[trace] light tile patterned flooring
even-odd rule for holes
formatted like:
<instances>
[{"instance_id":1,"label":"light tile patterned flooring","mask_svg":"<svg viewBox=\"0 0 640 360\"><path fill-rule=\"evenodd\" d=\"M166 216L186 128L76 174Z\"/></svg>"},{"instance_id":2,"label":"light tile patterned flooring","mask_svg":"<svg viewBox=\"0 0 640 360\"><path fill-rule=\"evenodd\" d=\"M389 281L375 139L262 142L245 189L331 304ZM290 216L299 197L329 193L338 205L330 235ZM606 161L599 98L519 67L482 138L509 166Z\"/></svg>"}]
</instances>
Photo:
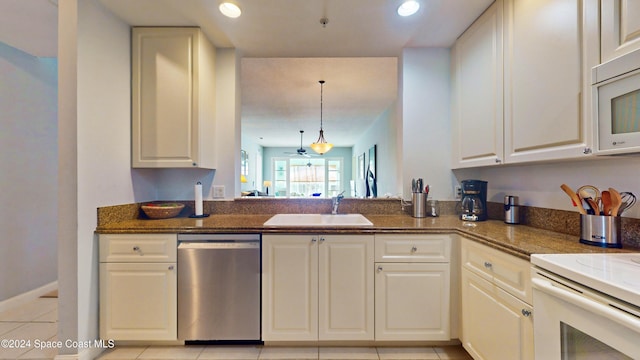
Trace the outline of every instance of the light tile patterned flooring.
<instances>
[{"instance_id":1,"label":"light tile patterned flooring","mask_svg":"<svg viewBox=\"0 0 640 360\"><path fill-rule=\"evenodd\" d=\"M166 347L117 347L101 356L99 360L169 359L218 360L284 360L288 359L303 360L316 360L320 359L333 360L437 360L441 359L458 360L469 360L473 359L460 347L456 346L434 347L273 347L251 346L170 346Z\"/></svg>"},{"instance_id":2,"label":"light tile patterned flooring","mask_svg":"<svg viewBox=\"0 0 640 360\"><path fill-rule=\"evenodd\" d=\"M303 360L311 359L354 360L398 360L402 359L417 360L471 360L470 356L460 346L428 347L274 347L252 346L157 346L139 347L117 346L101 354L98 360L135 360L139 359L154 360L166 359L219 360L286 360L290 359ZM19 340L30 341L31 346L26 348L12 346L0 345L0 360L12 359L51 360L56 356L58 349L47 349L41 350L33 348L35 341L57 341L57 298L40 298L13 309L0 313L0 340Z\"/></svg>"},{"instance_id":3,"label":"light tile patterned flooring","mask_svg":"<svg viewBox=\"0 0 640 360\"><path fill-rule=\"evenodd\" d=\"M3 343L0 347L0 359L52 359L57 353L57 349L36 349L34 345L34 340L43 341L52 341L57 339L57 322L58 316L57 311L58 303L57 298L38 298L38 299L15 308L0 313L0 339Z\"/></svg>"}]
</instances>

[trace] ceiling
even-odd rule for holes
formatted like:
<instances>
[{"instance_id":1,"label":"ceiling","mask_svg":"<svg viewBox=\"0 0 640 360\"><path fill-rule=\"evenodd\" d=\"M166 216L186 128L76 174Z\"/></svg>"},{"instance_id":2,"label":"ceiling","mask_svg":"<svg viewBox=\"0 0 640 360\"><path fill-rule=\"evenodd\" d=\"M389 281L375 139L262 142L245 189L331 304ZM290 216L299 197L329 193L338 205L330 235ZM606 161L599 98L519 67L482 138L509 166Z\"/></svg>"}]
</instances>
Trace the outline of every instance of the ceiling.
<instances>
[{"instance_id":1,"label":"ceiling","mask_svg":"<svg viewBox=\"0 0 640 360\"><path fill-rule=\"evenodd\" d=\"M421 7L417 14L403 19L395 13L402 0L233 0L243 11L238 19L227 19L216 9L222 0L94 0L132 26L199 26L216 47L235 47L242 57L243 132L265 146L299 146L299 130L305 130L305 143L312 143L318 136L320 91L318 80L325 80L323 119L326 139L338 145L349 146L350 142L344 134L359 133L392 104L397 95L397 59L406 47L449 47L462 32L491 4L494 0L419 0ZM0 5L0 41L38 56L55 56L57 24L56 0L1 0ZM320 22L321 18L329 19L325 27Z\"/></svg>"}]
</instances>

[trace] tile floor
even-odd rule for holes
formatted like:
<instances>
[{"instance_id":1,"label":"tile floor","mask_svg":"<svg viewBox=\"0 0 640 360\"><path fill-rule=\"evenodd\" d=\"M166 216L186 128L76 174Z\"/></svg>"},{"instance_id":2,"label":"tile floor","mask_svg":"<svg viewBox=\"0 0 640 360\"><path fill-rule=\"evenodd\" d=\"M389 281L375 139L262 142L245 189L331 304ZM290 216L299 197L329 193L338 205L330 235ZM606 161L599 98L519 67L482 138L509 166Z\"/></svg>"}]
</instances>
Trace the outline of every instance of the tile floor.
<instances>
[{"instance_id":1,"label":"tile floor","mask_svg":"<svg viewBox=\"0 0 640 360\"><path fill-rule=\"evenodd\" d=\"M117 347L102 355L99 360L169 359L226 360L283 360L287 359L306 360L316 360L320 359L333 360L398 360L402 359L419 360L437 360L441 359L458 360L469 360L473 359L459 346L433 347L273 347L251 346L168 346L166 347Z\"/></svg>"},{"instance_id":2,"label":"tile floor","mask_svg":"<svg viewBox=\"0 0 640 360\"><path fill-rule=\"evenodd\" d=\"M274 347L252 346L148 346L144 347L124 346L117 346L101 354L96 360L110 360L114 359L129 360L191 359L196 360L285 360L289 359L304 360L310 359L355 360L398 360L402 359L419 360L437 360L441 359L458 360L471 360L470 356L460 346L430 347ZM4 342L0 349L0 360L12 359L51 360L57 355L57 349L35 349L35 341L57 341L57 298L40 298L19 307L0 313L0 340L17 340L30 341L30 346L24 347L7 346Z\"/></svg>"},{"instance_id":3,"label":"tile floor","mask_svg":"<svg viewBox=\"0 0 640 360\"><path fill-rule=\"evenodd\" d=\"M57 349L37 349L34 345L34 340L43 341L52 341L57 339L57 309L58 305L57 298L39 298L31 302L4 312L0 312L0 339L2 342L0 348L0 359L27 359L36 360L45 359L49 360L54 358L57 353ZM14 343L6 343L7 340Z\"/></svg>"}]
</instances>

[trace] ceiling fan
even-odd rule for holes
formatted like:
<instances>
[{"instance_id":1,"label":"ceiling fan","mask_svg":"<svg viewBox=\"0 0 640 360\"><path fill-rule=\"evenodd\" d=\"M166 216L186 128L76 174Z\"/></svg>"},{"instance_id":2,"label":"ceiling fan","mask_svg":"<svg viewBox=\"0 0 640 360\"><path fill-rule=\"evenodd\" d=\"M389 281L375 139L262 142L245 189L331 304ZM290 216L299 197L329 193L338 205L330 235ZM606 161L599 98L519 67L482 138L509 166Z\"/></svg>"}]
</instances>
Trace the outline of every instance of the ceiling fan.
<instances>
[{"instance_id":1,"label":"ceiling fan","mask_svg":"<svg viewBox=\"0 0 640 360\"><path fill-rule=\"evenodd\" d=\"M306 150L303 147L303 136L304 130L300 130L300 139L301 137L300 144L301 142L300 148L296 149L296 153L288 152L286 153L289 154L291 155L289 156L300 156L307 157L318 156L314 154L308 154Z\"/></svg>"}]
</instances>

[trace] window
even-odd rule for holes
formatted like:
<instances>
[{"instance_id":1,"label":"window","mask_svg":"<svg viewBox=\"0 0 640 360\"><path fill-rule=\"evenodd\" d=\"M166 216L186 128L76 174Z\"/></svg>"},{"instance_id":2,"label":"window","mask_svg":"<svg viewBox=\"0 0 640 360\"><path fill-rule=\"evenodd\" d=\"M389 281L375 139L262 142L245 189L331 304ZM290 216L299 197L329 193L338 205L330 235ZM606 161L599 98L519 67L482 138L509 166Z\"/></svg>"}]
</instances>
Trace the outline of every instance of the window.
<instances>
[{"instance_id":1,"label":"window","mask_svg":"<svg viewBox=\"0 0 640 360\"><path fill-rule=\"evenodd\" d=\"M301 158L286 159L288 158L273 158L273 165L275 196L280 197L288 196L291 197L330 197L335 196L343 190L342 179L342 159L334 158Z\"/></svg>"}]
</instances>

